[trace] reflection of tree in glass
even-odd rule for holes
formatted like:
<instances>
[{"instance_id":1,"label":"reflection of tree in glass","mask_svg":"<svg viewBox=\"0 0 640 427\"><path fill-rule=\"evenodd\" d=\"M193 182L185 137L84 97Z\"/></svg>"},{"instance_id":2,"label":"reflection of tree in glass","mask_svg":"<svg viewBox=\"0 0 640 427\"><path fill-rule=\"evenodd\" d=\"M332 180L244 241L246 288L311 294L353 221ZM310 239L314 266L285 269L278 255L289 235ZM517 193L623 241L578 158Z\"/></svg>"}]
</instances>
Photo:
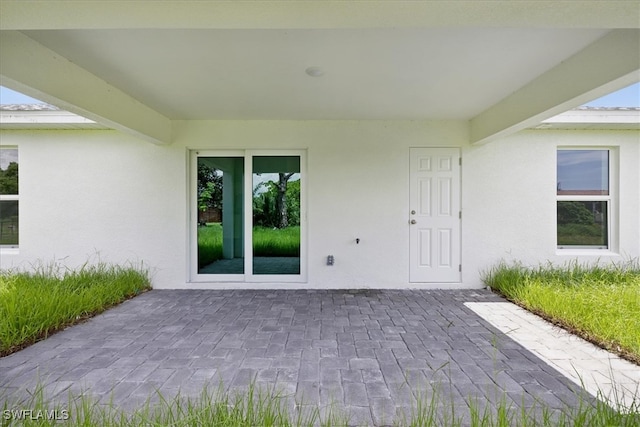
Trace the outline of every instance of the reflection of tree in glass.
<instances>
[{"instance_id":1,"label":"reflection of tree in glass","mask_svg":"<svg viewBox=\"0 0 640 427\"><path fill-rule=\"evenodd\" d=\"M9 200L7 201L0 201L0 245L18 245L18 200ZM10 162L5 169L0 168L0 194L5 195L18 195L18 162Z\"/></svg>"},{"instance_id":2,"label":"reflection of tree in glass","mask_svg":"<svg viewBox=\"0 0 640 427\"><path fill-rule=\"evenodd\" d=\"M602 223L606 221L604 217L606 214L606 202L560 201L557 205L557 233L558 245L574 245L603 246L607 246L607 235L606 228Z\"/></svg>"},{"instance_id":3,"label":"reflection of tree in glass","mask_svg":"<svg viewBox=\"0 0 640 427\"><path fill-rule=\"evenodd\" d=\"M558 224L583 224L588 225L594 223L594 215L583 203L579 202L564 201L566 202L559 202L557 206L557 218Z\"/></svg>"},{"instance_id":4,"label":"reflection of tree in glass","mask_svg":"<svg viewBox=\"0 0 640 427\"><path fill-rule=\"evenodd\" d=\"M8 167L4 170L0 168L0 194L9 195L18 195L18 163L14 162L8 163Z\"/></svg>"},{"instance_id":5,"label":"reflection of tree in glass","mask_svg":"<svg viewBox=\"0 0 640 427\"><path fill-rule=\"evenodd\" d=\"M210 208L222 209L222 196L223 182L222 171L208 166L206 164L198 163L198 180L197 185L198 207L202 212Z\"/></svg>"},{"instance_id":6,"label":"reflection of tree in glass","mask_svg":"<svg viewBox=\"0 0 640 427\"><path fill-rule=\"evenodd\" d=\"M291 226L299 225L300 217L300 180L290 181L295 174L293 173L278 173L278 182L271 180L258 184L253 191L253 201L254 225L282 229ZM267 191L259 191L264 187Z\"/></svg>"}]
</instances>

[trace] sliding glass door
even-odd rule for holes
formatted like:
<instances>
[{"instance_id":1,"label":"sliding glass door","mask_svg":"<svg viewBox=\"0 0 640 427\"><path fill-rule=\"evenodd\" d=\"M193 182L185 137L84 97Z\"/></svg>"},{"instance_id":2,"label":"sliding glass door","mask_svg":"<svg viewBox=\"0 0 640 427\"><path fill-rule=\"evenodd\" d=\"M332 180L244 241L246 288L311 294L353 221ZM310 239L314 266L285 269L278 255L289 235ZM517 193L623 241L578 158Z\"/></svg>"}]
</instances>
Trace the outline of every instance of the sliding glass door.
<instances>
[{"instance_id":1,"label":"sliding glass door","mask_svg":"<svg viewBox=\"0 0 640 427\"><path fill-rule=\"evenodd\" d=\"M192 209L191 281L226 282L245 281L249 282L304 281L305 273L304 252L304 203L303 178L304 152L245 151L223 152L193 152L192 164Z\"/></svg>"}]
</instances>

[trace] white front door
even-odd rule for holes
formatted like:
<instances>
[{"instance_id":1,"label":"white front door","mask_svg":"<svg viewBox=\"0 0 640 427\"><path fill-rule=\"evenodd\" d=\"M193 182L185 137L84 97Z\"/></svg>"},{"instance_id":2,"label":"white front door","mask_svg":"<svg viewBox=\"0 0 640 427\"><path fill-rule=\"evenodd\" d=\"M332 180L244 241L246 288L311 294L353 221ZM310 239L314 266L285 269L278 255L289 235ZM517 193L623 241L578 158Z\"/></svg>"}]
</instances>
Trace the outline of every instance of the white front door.
<instances>
[{"instance_id":1,"label":"white front door","mask_svg":"<svg viewBox=\"0 0 640 427\"><path fill-rule=\"evenodd\" d=\"M409 215L410 241L410 282L430 282L434 283L445 282L461 282L460 199L460 151L456 148L410 148L410 198Z\"/></svg>"}]
</instances>

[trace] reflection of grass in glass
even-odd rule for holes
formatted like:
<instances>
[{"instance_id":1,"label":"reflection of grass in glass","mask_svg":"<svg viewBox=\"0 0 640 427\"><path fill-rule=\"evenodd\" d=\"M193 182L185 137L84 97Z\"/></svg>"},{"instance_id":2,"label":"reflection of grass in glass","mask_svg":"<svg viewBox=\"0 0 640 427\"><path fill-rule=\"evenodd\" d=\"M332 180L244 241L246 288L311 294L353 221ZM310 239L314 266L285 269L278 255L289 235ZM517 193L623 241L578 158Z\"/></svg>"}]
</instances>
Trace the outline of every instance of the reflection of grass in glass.
<instances>
[{"instance_id":1,"label":"reflection of grass in glass","mask_svg":"<svg viewBox=\"0 0 640 427\"><path fill-rule=\"evenodd\" d=\"M254 227L253 232L253 240L254 256L269 257L277 256L284 257L300 257L300 226L293 226L282 229L276 229L261 227ZM222 227L220 223L210 223L205 226L198 227L198 261L199 269L217 260L222 258Z\"/></svg>"},{"instance_id":2,"label":"reflection of grass in glass","mask_svg":"<svg viewBox=\"0 0 640 427\"><path fill-rule=\"evenodd\" d=\"M0 245L17 245L19 241L18 217L14 216L0 221Z\"/></svg>"},{"instance_id":3,"label":"reflection of grass in glass","mask_svg":"<svg viewBox=\"0 0 640 427\"><path fill-rule=\"evenodd\" d=\"M272 256L291 257L300 257L300 226L293 226L281 229L276 229L261 227L253 227L253 244L254 256L261 256L268 257Z\"/></svg>"},{"instance_id":4,"label":"reflection of grass in glass","mask_svg":"<svg viewBox=\"0 0 640 427\"><path fill-rule=\"evenodd\" d=\"M198 266L201 268L217 260L222 258L222 227L220 223L209 223L205 226L199 226L197 231L198 233Z\"/></svg>"},{"instance_id":5,"label":"reflection of grass in glass","mask_svg":"<svg viewBox=\"0 0 640 427\"><path fill-rule=\"evenodd\" d=\"M568 224L560 225L559 223L557 230L558 245L596 245L601 246L606 245L603 226L598 224Z\"/></svg>"}]
</instances>

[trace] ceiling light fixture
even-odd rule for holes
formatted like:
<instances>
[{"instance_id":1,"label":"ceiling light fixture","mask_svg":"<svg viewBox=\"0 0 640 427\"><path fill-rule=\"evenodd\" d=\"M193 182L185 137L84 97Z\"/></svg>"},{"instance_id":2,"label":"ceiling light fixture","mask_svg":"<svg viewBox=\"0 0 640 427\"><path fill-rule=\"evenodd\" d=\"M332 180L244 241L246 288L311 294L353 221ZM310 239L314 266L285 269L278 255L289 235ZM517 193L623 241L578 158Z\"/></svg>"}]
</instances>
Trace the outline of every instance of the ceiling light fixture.
<instances>
[{"instance_id":1,"label":"ceiling light fixture","mask_svg":"<svg viewBox=\"0 0 640 427\"><path fill-rule=\"evenodd\" d=\"M306 67L305 73L310 76L313 77L319 77L324 75L324 71L320 67L316 66L311 66L307 68Z\"/></svg>"}]
</instances>

